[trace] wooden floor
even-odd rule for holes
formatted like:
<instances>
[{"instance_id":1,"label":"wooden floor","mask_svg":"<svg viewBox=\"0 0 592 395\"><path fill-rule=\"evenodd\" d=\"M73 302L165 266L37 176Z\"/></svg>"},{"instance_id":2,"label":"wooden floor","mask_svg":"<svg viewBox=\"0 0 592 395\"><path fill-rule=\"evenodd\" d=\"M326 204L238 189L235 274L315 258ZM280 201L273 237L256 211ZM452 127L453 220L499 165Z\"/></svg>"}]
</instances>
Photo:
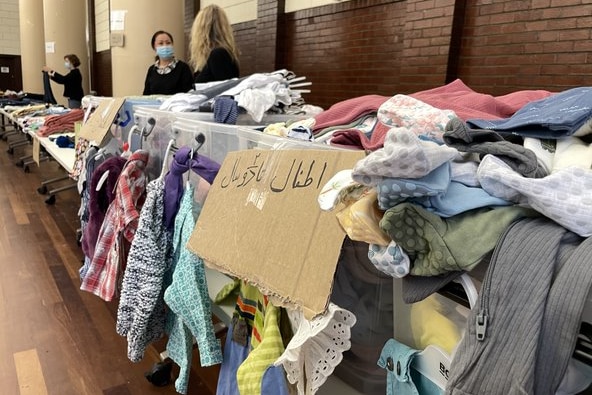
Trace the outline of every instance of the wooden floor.
<instances>
[{"instance_id":1,"label":"wooden floor","mask_svg":"<svg viewBox=\"0 0 592 395\"><path fill-rule=\"evenodd\" d=\"M148 350L143 361L135 365L126 358L126 340L115 333L116 302L107 303L93 295L79 290L80 283L78 273L83 257L76 240L76 230L79 226L77 214L80 202L76 190L72 189L58 194L54 205L45 204L46 197L36 192L42 180L64 174L56 162L46 162L30 166L30 173L14 165L24 153L30 153L30 147L17 148L11 156L6 151L7 143L0 140L0 393L4 395L84 395L175 394L174 386L156 387L149 383L143 375L159 360L158 353L164 349L163 344L158 344ZM189 394L213 394L219 367L193 370L189 387Z\"/></svg>"}]
</instances>

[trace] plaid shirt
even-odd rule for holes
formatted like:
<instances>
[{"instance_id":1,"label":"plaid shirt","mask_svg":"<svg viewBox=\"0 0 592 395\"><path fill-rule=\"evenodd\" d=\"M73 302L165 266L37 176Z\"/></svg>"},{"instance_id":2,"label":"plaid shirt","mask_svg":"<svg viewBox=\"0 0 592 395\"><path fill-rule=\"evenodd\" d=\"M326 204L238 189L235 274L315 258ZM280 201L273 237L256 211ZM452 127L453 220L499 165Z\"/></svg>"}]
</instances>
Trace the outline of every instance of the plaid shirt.
<instances>
[{"instance_id":1,"label":"plaid shirt","mask_svg":"<svg viewBox=\"0 0 592 395\"><path fill-rule=\"evenodd\" d=\"M138 224L139 212L145 199L147 179L145 171L149 156L147 151L138 150L131 155L118 179L115 194L115 198L108 208L96 242L95 252L86 275L82 281L81 290L90 292L110 302L115 294L120 272L127 257L123 246L127 243L131 244Z\"/></svg>"}]
</instances>

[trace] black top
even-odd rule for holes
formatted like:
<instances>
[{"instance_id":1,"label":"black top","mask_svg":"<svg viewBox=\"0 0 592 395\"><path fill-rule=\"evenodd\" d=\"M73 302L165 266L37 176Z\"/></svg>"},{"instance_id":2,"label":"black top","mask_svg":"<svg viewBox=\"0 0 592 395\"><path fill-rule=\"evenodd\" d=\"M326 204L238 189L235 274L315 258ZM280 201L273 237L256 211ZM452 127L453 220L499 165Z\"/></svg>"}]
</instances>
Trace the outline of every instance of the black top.
<instances>
[{"instance_id":1,"label":"black top","mask_svg":"<svg viewBox=\"0 0 592 395\"><path fill-rule=\"evenodd\" d=\"M178 93L185 93L189 91L193 88L193 76L190 67L182 61L177 61L175 68L166 74L159 74L155 65L149 66L146 76L143 95L150 95L154 94L171 95Z\"/></svg>"},{"instance_id":2,"label":"black top","mask_svg":"<svg viewBox=\"0 0 592 395\"><path fill-rule=\"evenodd\" d=\"M74 68L67 75L62 75L56 72L51 77L52 80L59 84L64 84L64 91L63 96L68 98L72 100L81 101L84 95L82 85L82 76L78 68Z\"/></svg>"},{"instance_id":3,"label":"black top","mask_svg":"<svg viewBox=\"0 0 592 395\"><path fill-rule=\"evenodd\" d=\"M195 83L203 83L215 81L221 81L233 78L237 78L239 75L239 67L233 60L230 54L223 48L215 48L210 53L206 63L201 71L195 73Z\"/></svg>"}]
</instances>

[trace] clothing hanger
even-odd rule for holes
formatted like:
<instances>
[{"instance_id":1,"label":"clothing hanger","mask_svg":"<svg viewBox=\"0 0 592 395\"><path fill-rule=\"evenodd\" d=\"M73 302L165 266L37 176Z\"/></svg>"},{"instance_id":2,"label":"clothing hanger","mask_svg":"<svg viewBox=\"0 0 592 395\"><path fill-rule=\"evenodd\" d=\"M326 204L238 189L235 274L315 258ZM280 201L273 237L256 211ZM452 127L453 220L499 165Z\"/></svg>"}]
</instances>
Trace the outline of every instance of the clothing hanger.
<instances>
[{"instance_id":1,"label":"clothing hanger","mask_svg":"<svg viewBox=\"0 0 592 395\"><path fill-rule=\"evenodd\" d=\"M121 154L122 157L129 158L129 156L131 156L132 151L131 146L132 148L132 139L133 135L139 131L139 127L135 123L132 127L128 133L127 140L123 145L122 147L123 151Z\"/></svg>"},{"instance_id":2,"label":"clothing hanger","mask_svg":"<svg viewBox=\"0 0 592 395\"><path fill-rule=\"evenodd\" d=\"M163 163L160 177L163 178L168 170L168 165L169 159L171 152L173 153L177 152L179 148L175 144L175 139L170 139L166 149L164 158L163 159ZM200 133L194 137L198 145L194 149L192 146L191 150L190 155L188 159L190 161L194 159L194 156L203 145L206 139L204 133Z\"/></svg>"},{"instance_id":3,"label":"clothing hanger","mask_svg":"<svg viewBox=\"0 0 592 395\"><path fill-rule=\"evenodd\" d=\"M106 170L102 175L101 177L97 183L95 191L100 191L109 174L109 170ZM100 160L104 158L105 158L106 149L103 147L98 150L93 159L96 161Z\"/></svg>"},{"instance_id":4,"label":"clothing hanger","mask_svg":"<svg viewBox=\"0 0 592 395\"><path fill-rule=\"evenodd\" d=\"M168 170L168 162L170 155L171 152L176 152L178 148L175 145L175 139L170 139L166 149L165 152L162 165L161 173L159 179L163 179L166 174Z\"/></svg>"},{"instance_id":5,"label":"clothing hanger","mask_svg":"<svg viewBox=\"0 0 592 395\"><path fill-rule=\"evenodd\" d=\"M194 151L196 154L198 150L202 147L205 142L206 138L204 134L200 132L195 137L195 139L198 145L195 147ZM192 157L193 159L193 154Z\"/></svg>"},{"instance_id":6,"label":"clothing hanger","mask_svg":"<svg viewBox=\"0 0 592 395\"><path fill-rule=\"evenodd\" d=\"M145 131L142 129L142 131L136 123L130 130L127 136L127 144L131 150L132 144L132 136L135 134L143 135L141 134Z\"/></svg>"},{"instance_id":7,"label":"clothing hanger","mask_svg":"<svg viewBox=\"0 0 592 395\"><path fill-rule=\"evenodd\" d=\"M190 162L193 160L196 150L193 149L195 148L191 148L189 156L187 160ZM188 171L187 173L187 177L186 188L188 188L190 187L190 183L191 171Z\"/></svg>"},{"instance_id":8,"label":"clothing hanger","mask_svg":"<svg viewBox=\"0 0 592 395\"><path fill-rule=\"evenodd\" d=\"M156 121L153 117L149 117L147 121L147 125L145 127L142 132L142 135L144 139L145 142L147 138L150 134L151 134L155 126Z\"/></svg>"},{"instance_id":9,"label":"clothing hanger","mask_svg":"<svg viewBox=\"0 0 592 395\"><path fill-rule=\"evenodd\" d=\"M127 157L132 153L132 141L134 133L141 136L138 149L142 149L142 141L146 139L146 137L150 135L155 125L155 119L151 117L147 120L147 124L140 129L138 125L138 121L137 120L128 133L127 139L127 143L124 143L122 156Z\"/></svg>"},{"instance_id":10,"label":"clothing hanger","mask_svg":"<svg viewBox=\"0 0 592 395\"><path fill-rule=\"evenodd\" d=\"M311 86L312 84L312 82L303 82L294 84L290 83L289 86L290 88L294 88L307 86Z\"/></svg>"}]
</instances>

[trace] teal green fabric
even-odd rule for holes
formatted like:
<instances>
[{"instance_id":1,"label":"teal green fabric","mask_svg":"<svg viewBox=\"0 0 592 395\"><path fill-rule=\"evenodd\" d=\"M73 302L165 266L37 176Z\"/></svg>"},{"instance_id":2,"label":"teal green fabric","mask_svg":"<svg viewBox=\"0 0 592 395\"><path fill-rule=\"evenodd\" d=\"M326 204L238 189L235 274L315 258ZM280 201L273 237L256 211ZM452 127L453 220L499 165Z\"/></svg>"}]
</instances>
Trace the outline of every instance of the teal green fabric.
<instances>
[{"instance_id":1,"label":"teal green fabric","mask_svg":"<svg viewBox=\"0 0 592 395\"><path fill-rule=\"evenodd\" d=\"M500 236L512 223L518 219L530 216L540 216L535 211L524 207L514 206L475 209L447 218L443 218L416 204L405 202L395 206L385 212L380 222L381 229L386 233L409 255L413 264L410 274L422 276L431 276L459 270L470 271L489 253L493 250Z\"/></svg>"},{"instance_id":2,"label":"teal green fabric","mask_svg":"<svg viewBox=\"0 0 592 395\"><path fill-rule=\"evenodd\" d=\"M209 366L221 363L223 358L220 342L216 339L212 321L211 304L209 297L204 263L202 259L187 249L186 245L195 226L194 211L194 186L188 186L183 195L180 207L176 217L173 238L174 245L172 269L172 281L164 294L164 300L170 309L167 319L167 331L169 335L167 350L169 355L180 367L179 376L175 383L177 392L186 394L191 366L193 339L195 337L199 350L201 366ZM197 211L199 215L200 206Z\"/></svg>"},{"instance_id":3,"label":"teal green fabric","mask_svg":"<svg viewBox=\"0 0 592 395\"><path fill-rule=\"evenodd\" d=\"M413 368L412 364L414 357L420 352L390 338L385 344L382 350L377 364L387 372L387 395L441 395L445 392L439 388L436 384Z\"/></svg>"}]
</instances>

